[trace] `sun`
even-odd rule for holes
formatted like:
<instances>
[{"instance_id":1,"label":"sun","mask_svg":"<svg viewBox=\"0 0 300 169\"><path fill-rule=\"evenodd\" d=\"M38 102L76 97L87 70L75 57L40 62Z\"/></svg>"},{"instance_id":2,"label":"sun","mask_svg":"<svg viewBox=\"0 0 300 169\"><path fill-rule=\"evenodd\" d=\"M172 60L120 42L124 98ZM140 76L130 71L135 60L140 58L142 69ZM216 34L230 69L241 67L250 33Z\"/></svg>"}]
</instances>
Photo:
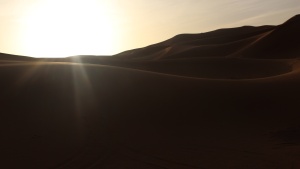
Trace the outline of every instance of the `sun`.
<instances>
[{"instance_id":1,"label":"sun","mask_svg":"<svg viewBox=\"0 0 300 169\"><path fill-rule=\"evenodd\" d=\"M33 5L30 11L26 14L22 20L24 24L23 29L22 45L23 49L27 55L35 57L63 57L75 55L87 55L91 54L96 55L106 55L114 52L114 42L116 38L117 31L113 24L114 16L108 12L109 7L105 2L107 1L87 0L42 0Z\"/></svg>"}]
</instances>

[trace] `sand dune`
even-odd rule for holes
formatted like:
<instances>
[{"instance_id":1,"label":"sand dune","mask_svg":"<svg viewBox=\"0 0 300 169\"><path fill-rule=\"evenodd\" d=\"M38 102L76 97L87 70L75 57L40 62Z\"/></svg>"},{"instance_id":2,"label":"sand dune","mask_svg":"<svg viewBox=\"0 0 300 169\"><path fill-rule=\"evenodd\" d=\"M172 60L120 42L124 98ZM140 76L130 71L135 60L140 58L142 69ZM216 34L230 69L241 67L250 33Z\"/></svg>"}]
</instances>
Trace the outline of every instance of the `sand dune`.
<instances>
[{"instance_id":1,"label":"sand dune","mask_svg":"<svg viewBox=\"0 0 300 169\"><path fill-rule=\"evenodd\" d=\"M127 51L112 57L90 56L79 56L51 59L38 59L4 54L0 54L0 86L2 90L0 96L1 153L0 164L1 168L60 169L122 169L126 168L131 169L220 169L295 169L300 168L300 129L299 122L300 64L297 34L300 27L299 15L278 26L246 27L219 30L195 35L180 35L166 41L143 48Z\"/></svg>"},{"instance_id":2,"label":"sand dune","mask_svg":"<svg viewBox=\"0 0 300 169\"><path fill-rule=\"evenodd\" d=\"M271 31L276 27L272 26L265 26L257 27L245 26L243 27L228 29L222 29L206 33L196 34L186 34L178 35L170 39L160 43L148 46L144 48L126 51L115 56L119 57L124 58L138 59L142 58L146 56L152 55L152 59L156 59L157 55L153 55L162 50L167 49L171 47L174 50L179 47L178 53L182 52L176 57L184 57L182 58L191 57L196 57L219 56L226 56L232 49L226 50L230 44L233 49L235 51L242 47L260 38L260 36ZM167 54L159 58L162 59L169 58L169 52ZM195 51L189 51L190 48L194 49L197 48L201 50ZM185 55L184 51L188 51L189 53ZM183 46L184 48L189 50L182 50ZM217 48L219 50L213 50ZM191 53L194 56L190 56ZM149 56L149 61L151 58Z\"/></svg>"},{"instance_id":3,"label":"sand dune","mask_svg":"<svg viewBox=\"0 0 300 169\"><path fill-rule=\"evenodd\" d=\"M299 55L300 39L299 39L300 15L297 15L284 23L280 25L266 36L261 39L257 42L249 47L249 49L245 51L245 55L249 57L264 58L297 58Z\"/></svg>"}]
</instances>

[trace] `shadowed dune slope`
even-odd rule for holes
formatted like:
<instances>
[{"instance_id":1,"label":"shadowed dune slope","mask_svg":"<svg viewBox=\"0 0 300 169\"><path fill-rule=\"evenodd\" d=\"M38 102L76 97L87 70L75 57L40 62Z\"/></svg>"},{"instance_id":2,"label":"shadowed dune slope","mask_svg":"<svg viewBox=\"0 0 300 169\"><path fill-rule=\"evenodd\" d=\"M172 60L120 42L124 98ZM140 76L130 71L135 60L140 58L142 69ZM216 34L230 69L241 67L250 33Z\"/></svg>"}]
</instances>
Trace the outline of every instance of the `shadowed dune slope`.
<instances>
[{"instance_id":1,"label":"shadowed dune slope","mask_svg":"<svg viewBox=\"0 0 300 169\"><path fill-rule=\"evenodd\" d=\"M14 55L10 54L0 53L0 60L1 62L6 61L35 61L36 59L31 57L23 56Z\"/></svg>"},{"instance_id":2,"label":"shadowed dune slope","mask_svg":"<svg viewBox=\"0 0 300 169\"><path fill-rule=\"evenodd\" d=\"M122 58L139 59L148 56L148 60L155 59L161 59L170 58L172 54L176 53L178 52L173 52L169 53L165 51L163 55L157 58L157 53L168 50L170 47L174 50L179 47L178 54L182 51L180 48L186 49L193 48L191 49L197 48L200 50L192 52L188 53L190 54L192 53L198 57L217 56L224 56L228 55L228 51L224 50L219 52L213 49L220 49L220 46L226 48L228 44L235 44L237 50L242 47L238 46L240 45L244 46L243 42L248 40L248 44L254 41L260 37L259 35L263 35L264 33L272 31L276 27L272 26L263 26L259 27L245 26L243 27L227 29L222 29L206 33L196 34L184 34L178 35L166 41L143 48L126 51L115 56ZM176 57L192 57L187 54L183 53ZM253 40L249 42L249 39L253 39Z\"/></svg>"},{"instance_id":3,"label":"shadowed dune slope","mask_svg":"<svg viewBox=\"0 0 300 169\"><path fill-rule=\"evenodd\" d=\"M255 27L247 26L236 28L226 29L222 29L206 33L196 34L186 34L178 35L170 39L160 43L148 46L144 48L136 49L124 52L115 56L122 58L140 60L145 60L143 59L151 60L177 58L196 57L222 57L230 55L255 58L293 58L298 57L299 53L300 44L299 40L300 16L297 15L281 25L277 26L267 26Z\"/></svg>"},{"instance_id":4,"label":"shadowed dune slope","mask_svg":"<svg viewBox=\"0 0 300 169\"><path fill-rule=\"evenodd\" d=\"M251 59L229 58L191 58L187 59L181 59L167 60L157 61L121 62L107 62L103 64L105 64L134 69L161 73L166 74L197 78L216 79L250 79L263 78L275 76L288 73L294 71L293 65L299 62L296 60L259 60Z\"/></svg>"},{"instance_id":5,"label":"shadowed dune slope","mask_svg":"<svg viewBox=\"0 0 300 169\"><path fill-rule=\"evenodd\" d=\"M1 165L7 168L113 168L211 168L241 168L254 167L263 169L268 168L290 168L299 164L299 118L298 107L300 78L299 70L285 75L268 78L252 80L216 80L189 78L110 66L73 64L69 63L37 63L33 62L7 66L3 63L0 67L1 88L4 89L0 96L1 106L1 133L5 136L1 141Z\"/></svg>"},{"instance_id":6,"label":"shadowed dune slope","mask_svg":"<svg viewBox=\"0 0 300 169\"><path fill-rule=\"evenodd\" d=\"M298 63L298 59L276 59L272 60L260 59L247 58L221 57L215 57L211 58L207 57L202 58L194 57L181 58L162 60L120 60L113 57L91 57L73 57L65 59L47 59L47 61L81 63L106 65L147 71L161 73L165 74L182 76L198 78L215 79L248 79L265 78L279 75L284 74L291 72L295 69L293 65Z\"/></svg>"},{"instance_id":7,"label":"shadowed dune slope","mask_svg":"<svg viewBox=\"0 0 300 169\"><path fill-rule=\"evenodd\" d=\"M260 58L295 58L299 57L300 51L300 38L299 40L300 35L299 31L300 25L300 15L297 15L281 25L280 25L275 29L257 42L249 47L243 54L247 57Z\"/></svg>"},{"instance_id":8,"label":"shadowed dune slope","mask_svg":"<svg viewBox=\"0 0 300 169\"><path fill-rule=\"evenodd\" d=\"M297 16L279 26L245 27L218 30L200 34L183 34L160 43L143 48L124 52L114 56L76 56L64 58L33 58L4 54L0 54L0 130L2 138L0 140L0 168L61 169L215 169L300 169L300 127L299 123L300 77L300 64L298 42L296 37L300 18ZM291 31L295 36L290 37Z\"/></svg>"}]
</instances>

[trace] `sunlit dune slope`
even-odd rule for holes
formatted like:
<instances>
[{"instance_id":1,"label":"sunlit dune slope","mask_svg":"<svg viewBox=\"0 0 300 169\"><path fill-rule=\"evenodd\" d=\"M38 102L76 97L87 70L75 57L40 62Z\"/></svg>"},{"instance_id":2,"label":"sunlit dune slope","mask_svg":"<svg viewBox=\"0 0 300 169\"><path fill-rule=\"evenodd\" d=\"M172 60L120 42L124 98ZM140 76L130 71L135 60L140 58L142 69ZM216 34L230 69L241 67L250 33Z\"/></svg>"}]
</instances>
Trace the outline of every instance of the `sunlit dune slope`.
<instances>
[{"instance_id":1,"label":"sunlit dune slope","mask_svg":"<svg viewBox=\"0 0 300 169\"><path fill-rule=\"evenodd\" d=\"M182 34L160 43L139 49L130 50L114 56L76 56L64 58L31 58L23 56L0 54L0 130L2 138L0 140L0 168L61 169L177 169L275 169L300 169L300 127L299 123L300 77L300 60L297 35L299 26L299 17L297 16L279 26L245 27L225 29L194 35Z\"/></svg>"}]
</instances>

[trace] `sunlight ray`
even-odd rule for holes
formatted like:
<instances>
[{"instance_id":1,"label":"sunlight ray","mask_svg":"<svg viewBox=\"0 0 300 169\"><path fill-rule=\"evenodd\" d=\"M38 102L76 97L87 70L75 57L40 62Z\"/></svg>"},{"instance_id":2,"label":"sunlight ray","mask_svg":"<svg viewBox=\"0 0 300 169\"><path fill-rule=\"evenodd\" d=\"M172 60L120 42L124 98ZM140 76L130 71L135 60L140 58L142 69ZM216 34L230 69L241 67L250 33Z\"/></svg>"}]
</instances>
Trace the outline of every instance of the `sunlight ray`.
<instances>
[{"instance_id":1,"label":"sunlight ray","mask_svg":"<svg viewBox=\"0 0 300 169\"><path fill-rule=\"evenodd\" d=\"M86 71L86 69L82 63L80 57L74 57L72 58L73 62L77 63L79 64L72 65L71 68L73 79L73 87L74 93L73 91L74 97L74 107L77 114L78 119L81 119L84 114L85 111L93 109L95 105L95 98L92 84Z\"/></svg>"}]
</instances>

